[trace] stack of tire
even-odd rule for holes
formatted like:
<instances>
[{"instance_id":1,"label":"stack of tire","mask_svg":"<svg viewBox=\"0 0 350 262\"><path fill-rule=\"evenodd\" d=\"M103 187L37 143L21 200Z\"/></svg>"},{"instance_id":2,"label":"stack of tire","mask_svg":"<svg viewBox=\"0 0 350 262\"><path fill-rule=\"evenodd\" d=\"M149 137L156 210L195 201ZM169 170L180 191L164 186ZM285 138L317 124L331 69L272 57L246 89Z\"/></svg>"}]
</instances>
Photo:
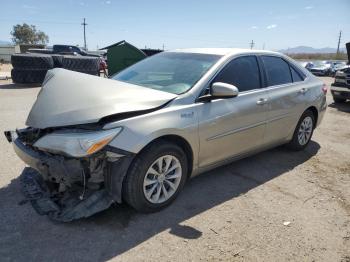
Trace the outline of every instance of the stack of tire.
<instances>
[{"instance_id":1,"label":"stack of tire","mask_svg":"<svg viewBox=\"0 0 350 262\"><path fill-rule=\"evenodd\" d=\"M94 75L98 75L99 73L100 62L100 58L96 57L73 56L72 56L63 56L61 62L62 68L83 73Z\"/></svg>"},{"instance_id":2,"label":"stack of tire","mask_svg":"<svg viewBox=\"0 0 350 262\"><path fill-rule=\"evenodd\" d=\"M47 70L52 69L54 65L51 55L37 54L15 54L11 56L11 61L13 68L11 72L11 76L14 83L42 83L45 77Z\"/></svg>"},{"instance_id":3,"label":"stack of tire","mask_svg":"<svg viewBox=\"0 0 350 262\"><path fill-rule=\"evenodd\" d=\"M13 54L11 57L11 61L13 68L11 72L12 79L14 83L28 84L29 83L42 83L48 70L55 68L64 68L70 70L93 75L99 75L99 67L100 59L97 57L69 56L63 55L57 55L41 54L29 53L27 54Z\"/></svg>"}]
</instances>

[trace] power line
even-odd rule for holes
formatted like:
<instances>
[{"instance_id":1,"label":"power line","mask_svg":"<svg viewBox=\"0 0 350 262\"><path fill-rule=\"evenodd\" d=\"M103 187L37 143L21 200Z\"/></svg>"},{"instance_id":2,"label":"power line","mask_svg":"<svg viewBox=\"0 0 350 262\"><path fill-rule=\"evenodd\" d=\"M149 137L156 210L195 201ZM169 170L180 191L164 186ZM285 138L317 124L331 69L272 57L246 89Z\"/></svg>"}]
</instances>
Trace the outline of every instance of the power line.
<instances>
[{"instance_id":1,"label":"power line","mask_svg":"<svg viewBox=\"0 0 350 262\"><path fill-rule=\"evenodd\" d=\"M253 48L255 44L253 39L250 44L250 49L254 49Z\"/></svg>"},{"instance_id":2,"label":"power line","mask_svg":"<svg viewBox=\"0 0 350 262\"><path fill-rule=\"evenodd\" d=\"M342 35L342 31L340 31L338 40L337 53L338 55L339 53L340 47L341 37Z\"/></svg>"},{"instance_id":3,"label":"power line","mask_svg":"<svg viewBox=\"0 0 350 262\"><path fill-rule=\"evenodd\" d=\"M87 23L85 22L85 18L83 18L83 23L80 25L83 25L84 39L84 49L87 50L86 41L86 29Z\"/></svg>"}]
</instances>

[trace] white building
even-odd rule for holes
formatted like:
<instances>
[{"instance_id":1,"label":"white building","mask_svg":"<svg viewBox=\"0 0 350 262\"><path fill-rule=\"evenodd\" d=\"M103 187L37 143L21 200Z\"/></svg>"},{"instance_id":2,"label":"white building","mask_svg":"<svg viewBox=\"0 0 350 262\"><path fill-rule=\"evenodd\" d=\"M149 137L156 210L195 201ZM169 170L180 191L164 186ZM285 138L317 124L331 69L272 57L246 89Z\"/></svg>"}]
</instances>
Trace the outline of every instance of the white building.
<instances>
[{"instance_id":1,"label":"white building","mask_svg":"<svg viewBox=\"0 0 350 262\"><path fill-rule=\"evenodd\" d=\"M0 61L11 62L11 55L15 53L20 53L20 47L17 45L0 45Z\"/></svg>"}]
</instances>

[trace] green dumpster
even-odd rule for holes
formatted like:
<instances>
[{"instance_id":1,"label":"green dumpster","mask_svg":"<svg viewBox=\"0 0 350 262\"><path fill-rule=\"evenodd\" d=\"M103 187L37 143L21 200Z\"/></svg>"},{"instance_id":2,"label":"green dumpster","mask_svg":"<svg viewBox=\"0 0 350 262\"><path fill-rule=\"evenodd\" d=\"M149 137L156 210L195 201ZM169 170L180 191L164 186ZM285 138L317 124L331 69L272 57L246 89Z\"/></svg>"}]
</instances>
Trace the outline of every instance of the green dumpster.
<instances>
[{"instance_id":1,"label":"green dumpster","mask_svg":"<svg viewBox=\"0 0 350 262\"><path fill-rule=\"evenodd\" d=\"M137 62L143 59L147 56L144 52L124 40L103 48L99 50L103 50L107 49L108 76L110 76Z\"/></svg>"}]
</instances>

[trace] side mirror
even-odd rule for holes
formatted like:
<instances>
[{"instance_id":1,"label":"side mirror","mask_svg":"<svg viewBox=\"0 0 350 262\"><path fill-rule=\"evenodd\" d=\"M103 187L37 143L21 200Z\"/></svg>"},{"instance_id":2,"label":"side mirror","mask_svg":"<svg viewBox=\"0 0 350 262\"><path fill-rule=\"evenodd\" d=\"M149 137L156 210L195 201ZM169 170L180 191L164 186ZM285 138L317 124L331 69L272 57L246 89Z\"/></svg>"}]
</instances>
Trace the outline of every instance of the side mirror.
<instances>
[{"instance_id":1,"label":"side mirror","mask_svg":"<svg viewBox=\"0 0 350 262\"><path fill-rule=\"evenodd\" d=\"M236 86L229 84L220 82L216 82L212 84L210 94L204 95L198 98L197 101L198 102L209 102L214 99L227 98L232 98L238 96L239 92L238 88Z\"/></svg>"},{"instance_id":2,"label":"side mirror","mask_svg":"<svg viewBox=\"0 0 350 262\"><path fill-rule=\"evenodd\" d=\"M236 86L229 84L220 82L216 82L212 84L211 89L211 96L214 98L230 98L238 96L239 92L238 88Z\"/></svg>"}]
</instances>

